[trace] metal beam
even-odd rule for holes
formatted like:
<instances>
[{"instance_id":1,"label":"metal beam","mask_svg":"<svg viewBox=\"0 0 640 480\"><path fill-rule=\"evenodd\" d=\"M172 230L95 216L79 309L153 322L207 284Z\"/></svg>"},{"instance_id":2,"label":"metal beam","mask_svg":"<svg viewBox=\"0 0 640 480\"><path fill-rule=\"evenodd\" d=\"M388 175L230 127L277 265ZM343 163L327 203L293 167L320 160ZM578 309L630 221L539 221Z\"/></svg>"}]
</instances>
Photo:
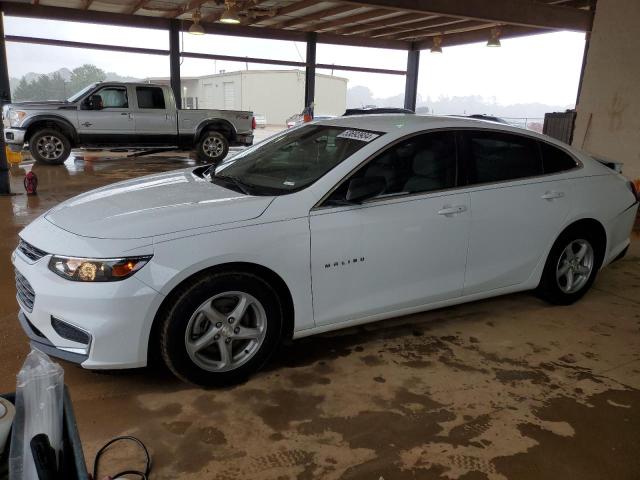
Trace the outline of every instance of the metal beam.
<instances>
[{"instance_id":1,"label":"metal beam","mask_svg":"<svg viewBox=\"0 0 640 480\"><path fill-rule=\"evenodd\" d=\"M407 24L402 26L390 27L387 29L380 29L371 33L371 36L375 38L398 35L398 38L402 37L405 32L419 32L425 29L439 29L443 27L465 23L470 21L452 17L436 17L436 18L424 21ZM477 24L479 23L475 22L473 23Z\"/></svg>"},{"instance_id":2,"label":"metal beam","mask_svg":"<svg viewBox=\"0 0 640 480\"><path fill-rule=\"evenodd\" d=\"M172 19L170 24L169 35L169 49L170 71L170 85L174 94L176 105L178 109L182 108L182 99L180 65L180 21L176 19Z\"/></svg>"},{"instance_id":3,"label":"metal beam","mask_svg":"<svg viewBox=\"0 0 640 480\"><path fill-rule=\"evenodd\" d=\"M546 4L530 0L384 0L335 0L341 2L372 7L391 8L408 11L420 14L441 15L450 16L492 23L506 24L545 29L558 30L589 31L592 23L592 11Z\"/></svg>"},{"instance_id":4,"label":"metal beam","mask_svg":"<svg viewBox=\"0 0 640 480\"><path fill-rule=\"evenodd\" d=\"M130 14L130 15L134 14L140 9L144 7L146 3L147 3L151 0L137 0L135 4L126 10L125 11L126 14Z\"/></svg>"},{"instance_id":5,"label":"metal beam","mask_svg":"<svg viewBox=\"0 0 640 480\"><path fill-rule=\"evenodd\" d=\"M280 16L285 16L300 10L315 6L318 4L323 2L319 2L315 0L303 0L278 9L277 9L275 13L274 17L268 18L263 19L266 20L275 20L275 24L281 21L276 18Z\"/></svg>"},{"instance_id":6,"label":"metal beam","mask_svg":"<svg viewBox=\"0 0 640 480\"><path fill-rule=\"evenodd\" d=\"M418 16L414 14L406 14L379 21L365 23L351 27L349 27L342 29L337 32L342 35L361 34L370 32L374 30L383 29L396 25L400 25L419 22L439 17L433 16Z\"/></svg>"},{"instance_id":7,"label":"metal beam","mask_svg":"<svg viewBox=\"0 0 640 480\"><path fill-rule=\"evenodd\" d=\"M306 51L306 61L307 63L305 71L305 99L304 107L309 110L313 116L313 107L315 100L315 85L316 63L316 51L317 35L314 31L307 34Z\"/></svg>"},{"instance_id":8,"label":"metal beam","mask_svg":"<svg viewBox=\"0 0 640 480\"><path fill-rule=\"evenodd\" d=\"M338 15L361 8L358 6L340 6L334 8L323 10L310 14L294 18L271 25L272 28L285 28L308 23L312 21L319 20Z\"/></svg>"},{"instance_id":9,"label":"metal beam","mask_svg":"<svg viewBox=\"0 0 640 480\"><path fill-rule=\"evenodd\" d=\"M317 24L312 29L317 32L329 30L333 30L337 27L345 25L355 24L376 18L395 15L399 13L389 10L378 9L355 15L351 15L336 20L332 20Z\"/></svg>"},{"instance_id":10,"label":"metal beam","mask_svg":"<svg viewBox=\"0 0 640 480\"><path fill-rule=\"evenodd\" d=\"M2 2L2 9L5 15L29 18L38 18L51 20L85 22L99 24L143 28L168 30L169 26L169 20L165 18L136 15L129 15L121 13L104 12L93 10L85 10L62 7L38 6L37 7L27 4L11 2Z\"/></svg>"},{"instance_id":11,"label":"metal beam","mask_svg":"<svg viewBox=\"0 0 640 480\"><path fill-rule=\"evenodd\" d=\"M11 96L6 53L5 46L5 40L3 20L3 16L0 11L0 109L5 104L11 102ZM9 167L6 156L6 152L4 138L3 124L0 122L0 194L11 194L10 184Z\"/></svg>"},{"instance_id":12,"label":"metal beam","mask_svg":"<svg viewBox=\"0 0 640 480\"><path fill-rule=\"evenodd\" d=\"M413 48L407 52L407 68L405 88L404 108L415 111L417 98L420 50Z\"/></svg>"},{"instance_id":13,"label":"metal beam","mask_svg":"<svg viewBox=\"0 0 640 480\"><path fill-rule=\"evenodd\" d=\"M5 35L5 41L12 42L34 44L73 48L90 49L140 54L169 56L169 50L121 46L100 44L85 42L80 42L31 37L11 35Z\"/></svg>"}]
</instances>

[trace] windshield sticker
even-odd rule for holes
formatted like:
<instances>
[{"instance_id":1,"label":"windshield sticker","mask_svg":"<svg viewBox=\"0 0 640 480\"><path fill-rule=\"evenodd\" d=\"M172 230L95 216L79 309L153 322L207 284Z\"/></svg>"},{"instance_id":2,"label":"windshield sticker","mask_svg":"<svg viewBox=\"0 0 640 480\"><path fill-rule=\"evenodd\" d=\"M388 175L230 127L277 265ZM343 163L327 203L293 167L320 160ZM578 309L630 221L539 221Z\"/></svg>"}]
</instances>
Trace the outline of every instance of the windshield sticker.
<instances>
[{"instance_id":1,"label":"windshield sticker","mask_svg":"<svg viewBox=\"0 0 640 480\"><path fill-rule=\"evenodd\" d=\"M361 141L365 142L369 142L375 139L381 135L374 133L360 130L356 130L350 129L343 132L336 136L336 138L342 138Z\"/></svg>"},{"instance_id":2,"label":"windshield sticker","mask_svg":"<svg viewBox=\"0 0 640 480\"><path fill-rule=\"evenodd\" d=\"M294 186L295 184L295 182L291 181L284 181L283 184L289 186Z\"/></svg>"}]
</instances>

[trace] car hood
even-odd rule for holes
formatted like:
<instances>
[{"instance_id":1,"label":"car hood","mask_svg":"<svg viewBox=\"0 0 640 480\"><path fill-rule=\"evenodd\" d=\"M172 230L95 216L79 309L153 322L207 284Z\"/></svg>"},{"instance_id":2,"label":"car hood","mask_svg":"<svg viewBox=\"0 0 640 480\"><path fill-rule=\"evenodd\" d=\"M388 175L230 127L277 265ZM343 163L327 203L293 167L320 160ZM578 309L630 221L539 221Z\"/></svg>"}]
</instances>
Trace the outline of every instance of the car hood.
<instances>
[{"instance_id":1,"label":"car hood","mask_svg":"<svg viewBox=\"0 0 640 480\"><path fill-rule=\"evenodd\" d=\"M63 202L46 213L45 219L68 232L87 237L121 239L142 238L199 228L249 220L260 216L275 197L249 196L221 187L193 174L191 168L129 180L88 192Z\"/></svg>"}]
</instances>

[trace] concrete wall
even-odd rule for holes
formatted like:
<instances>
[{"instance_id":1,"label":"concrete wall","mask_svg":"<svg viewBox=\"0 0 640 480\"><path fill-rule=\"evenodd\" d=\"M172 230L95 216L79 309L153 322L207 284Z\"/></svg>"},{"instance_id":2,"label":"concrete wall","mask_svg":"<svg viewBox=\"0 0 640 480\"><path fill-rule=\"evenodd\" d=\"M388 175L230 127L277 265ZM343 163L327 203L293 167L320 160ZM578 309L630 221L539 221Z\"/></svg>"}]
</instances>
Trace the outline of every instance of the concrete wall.
<instances>
[{"instance_id":1,"label":"concrete wall","mask_svg":"<svg viewBox=\"0 0 640 480\"><path fill-rule=\"evenodd\" d=\"M265 115L267 124L284 125L289 117L302 111L304 104L304 71L298 70L249 70L223 73L196 78L182 79L183 100L191 96L193 108L204 108L250 110L257 114ZM316 93L315 112L322 115L341 115L346 109L347 78L318 74L316 78Z\"/></svg>"},{"instance_id":2,"label":"concrete wall","mask_svg":"<svg viewBox=\"0 0 640 480\"><path fill-rule=\"evenodd\" d=\"M632 179L640 179L640 0L598 0L594 24L581 93L577 107L576 126L574 132L573 145L588 152L624 162L624 174Z\"/></svg>"}]
</instances>

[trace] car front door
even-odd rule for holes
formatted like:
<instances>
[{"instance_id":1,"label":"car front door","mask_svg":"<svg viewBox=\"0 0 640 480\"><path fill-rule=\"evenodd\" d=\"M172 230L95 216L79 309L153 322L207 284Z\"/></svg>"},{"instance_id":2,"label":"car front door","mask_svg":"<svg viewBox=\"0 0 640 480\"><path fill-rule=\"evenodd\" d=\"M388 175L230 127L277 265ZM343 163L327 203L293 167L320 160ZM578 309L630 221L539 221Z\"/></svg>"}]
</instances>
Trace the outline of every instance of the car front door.
<instances>
[{"instance_id":1,"label":"car front door","mask_svg":"<svg viewBox=\"0 0 640 480\"><path fill-rule=\"evenodd\" d=\"M495 131L469 130L460 135L463 140L461 150L466 161L471 205L471 222L467 268L464 290L464 295L479 293L521 284L528 279L558 234L569 211L570 194L567 181L552 174L545 174L542 153L542 144L537 140L525 135Z\"/></svg>"},{"instance_id":2,"label":"car front door","mask_svg":"<svg viewBox=\"0 0 640 480\"><path fill-rule=\"evenodd\" d=\"M82 103L78 115L78 134L83 145L119 145L130 144L135 134L134 129L134 120L129 99L129 93L126 86L105 86L95 91L86 99ZM96 100L93 104L89 102L90 98Z\"/></svg>"},{"instance_id":3,"label":"car front door","mask_svg":"<svg viewBox=\"0 0 640 480\"><path fill-rule=\"evenodd\" d=\"M173 98L168 89L156 86L135 86L136 95L135 128L138 141L140 145L177 145L177 113Z\"/></svg>"},{"instance_id":4,"label":"car front door","mask_svg":"<svg viewBox=\"0 0 640 480\"><path fill-rule=\"evenodd\" d=\"M310 215L311 245L311 262L314 316L316 326L345 322L449 299L461 295L464 280L469 224L469 194L456 192L458 176L455 134L451 132L434 132L416 135L398 142L379 154L342 182ZM351 181L368 177L383 178L385 187L381 194L360 204L344 204Z\"/></svg>"}]
</instances>

